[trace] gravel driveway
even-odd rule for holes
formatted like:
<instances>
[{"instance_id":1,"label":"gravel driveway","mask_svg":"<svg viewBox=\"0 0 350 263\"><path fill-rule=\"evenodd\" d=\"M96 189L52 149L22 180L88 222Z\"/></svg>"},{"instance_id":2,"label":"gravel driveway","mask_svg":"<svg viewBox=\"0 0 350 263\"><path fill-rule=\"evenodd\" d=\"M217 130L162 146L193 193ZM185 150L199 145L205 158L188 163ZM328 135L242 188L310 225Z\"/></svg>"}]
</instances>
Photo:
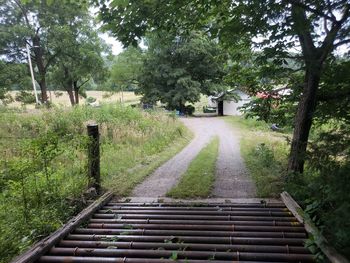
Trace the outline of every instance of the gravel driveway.
<instances>
[{"instance_id":1,"label":"gravel driveway","mask_svg":"<svg viewBox=\"0 0 350 263\"><path fill-rule=\"evenodd\" d=\"M205 145L208 143L213 136L218 136L220 140L219 153L217 162L216 177L212 197L235 198L250 198L256 196L255 186L250 178L240 155L239 142L239 131L234 129L220 118L212 117L203 117L199 118L182 118L180 119L195 135L194 139L179 153L160 167L144 181L135 188L132 193L132 197L157 197L164 196L176 184L188 167L191 162Z\"/></svg>"}]
</instances>

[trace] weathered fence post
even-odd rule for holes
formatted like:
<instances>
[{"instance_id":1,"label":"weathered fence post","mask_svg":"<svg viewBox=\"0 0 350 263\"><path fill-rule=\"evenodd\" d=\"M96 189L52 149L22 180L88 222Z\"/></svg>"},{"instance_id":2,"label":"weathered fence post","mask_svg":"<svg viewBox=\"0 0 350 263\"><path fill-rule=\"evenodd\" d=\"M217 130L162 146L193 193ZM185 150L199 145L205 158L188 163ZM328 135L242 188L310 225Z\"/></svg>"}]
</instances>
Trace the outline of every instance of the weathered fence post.
<instances>
[{"instance_id":1,"label":"weathered fence post","mask_svg":"<svg viewBox=\"0 0 350 263\"><path fill-rule=\"evenodd\" d=\"M89 183L89 187L93 187L96 189L97 193L100 193L101 184L100 183L100 159L99 138L99 129L97 124L88 124L87 127L87 131L89 139L88 148L88 169Z\"/></svg>"}]
</instances>

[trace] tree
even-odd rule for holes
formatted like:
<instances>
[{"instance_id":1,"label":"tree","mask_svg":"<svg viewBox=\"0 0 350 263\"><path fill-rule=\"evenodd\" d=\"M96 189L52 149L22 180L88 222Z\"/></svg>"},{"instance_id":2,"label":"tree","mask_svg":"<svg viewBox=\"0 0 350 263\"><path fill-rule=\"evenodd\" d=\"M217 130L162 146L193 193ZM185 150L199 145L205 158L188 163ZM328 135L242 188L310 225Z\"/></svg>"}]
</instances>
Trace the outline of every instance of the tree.
<instances>
[{"instance_id":1,"label":"tree","mask_svg":"<svg viewBox=\"0 0 350 263\"><path fill-rule=\"evenodd\" d=\"M261 1L257 0L219 1L215 0L205 1L168 1L165 5L162 0L150 1L113 1L108 5L104 0L100 0L101 19L106 23L106 29L111 30L124 44L135 43L148 31L163 29L179 32L186 32L195 28L200 28L208 31L212 36L217 38L228 46L233 45L243 39L255 44L262 49L267 58L272 58L275 63L282 64L286 58L291 56L291 49L297 47L303 63L303 90L298 105L288 166L290 172L303 173L305 155L312 122L317 103L317 94L325 62L332 52L339 47L350 43L350 3L346 0L319 0L315 1L287 0L282 1L276 0Z\"/></svg>"},{"instance_id":2,"label":"tree","mask_svg":"<svg viewBox=\"0 0 350 263\"><path fill-rule=\"evenodd\" d=\"M143 101L154 103L158 100L166 104L169 109L177 109L184 113L186 102L194 103L200 99L200 94L213 94L221 88L222 78L225 73L223 67L226 61L222 51L214 41L210 41L206 36L197 33L193 33L189 36L185 37L178 36L174 37L162 35L160 36L153 36L147 40L149 45L141 72L139 78L139 88L137 92L143 95Z\"/></svg>"},{"instance_id":3,"label":"tree","mask_svg":"<svg viewBox=\"0 0 350 263\"><path fill-rule=\"evenodd\" d=\"M130 46L125 50L121 53L116 56L111 67L110 77L109 82L110 82L109 87L112 91L117 90L131 89L135 89L137 85L137 79L142 67L143 61L143 53L141 49Z\"/></svg>"},{"instance_id":4,"label":"tree","mask_svg":"<svg viewBox=\"0 0 350 263\"><path fill-rule=\"evenodd\" d=\"M27 67L26 65L20 63L6 62L0 60L0 99L3 103L10 102L11 98L7 94L7 92L16 89L24 90L32 87Z\"/></svg>"},{"instance_id":5,"label":"tree","mask_svg":"<svg viewBox=\"0 0 350 263\"><path fill-rule=\"evenodd\" d=\"M88 4L83 4L78 1L39 1L1 0L0 5L2 16L0 23L0 37L1 55L5 55L8 60L19 62L24 62L26 56L25 45L28 44L31 48L31 56L37 70L35 74L41 90L41 102L46 103L48 99L47 92L47 74L50 68L54 63L58 56L62 52L61 43L61 39L57 37L61 30L61 26L79 20L79 14L87 12Z\"/></svg>"},{"instance_id":6,"label":"tree","mask_svg":"<svg viewBox=\"0 0 350 263\"><path fill-rule=\"evenodd\" d=\"M53 84L63 87L67 91L72 106L79 103L79 95L81 92L84 85L93 80L98 82L103 80L106 76L107 69L104 67L103 53L108 54L110 51L103 41L98 37L98 33L94 30L93 26L90 22L92 19L87 13L80 16L80 19L68 24L61 26L59 36L62 40L61 45L62 50L56 60L55 66L53 67L50 76L50 78Z\"/></svg>"}]
</instances>

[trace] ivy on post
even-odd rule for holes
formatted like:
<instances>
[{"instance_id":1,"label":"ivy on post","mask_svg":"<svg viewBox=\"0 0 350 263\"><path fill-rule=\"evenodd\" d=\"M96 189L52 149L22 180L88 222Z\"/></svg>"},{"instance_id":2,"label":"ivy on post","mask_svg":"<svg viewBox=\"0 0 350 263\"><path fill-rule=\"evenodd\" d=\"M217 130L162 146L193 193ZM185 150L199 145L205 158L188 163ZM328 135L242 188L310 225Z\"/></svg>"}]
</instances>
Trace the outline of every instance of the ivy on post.
<instances>
[{"instance_id":1,"label":"ivy on post","mask_svg":"<svg viewBox=\"0 0 350 263\"><path fill-rule=\"evenodd\" d=\"M88 146L88 169L89 183L89 187L93 187L95 188L97 193L99 194L101 189L100 174L100 159L99 138L99 129L98 124L93 123L87 125L87 131L89 139Z\"/></svg>"}]
</instances>

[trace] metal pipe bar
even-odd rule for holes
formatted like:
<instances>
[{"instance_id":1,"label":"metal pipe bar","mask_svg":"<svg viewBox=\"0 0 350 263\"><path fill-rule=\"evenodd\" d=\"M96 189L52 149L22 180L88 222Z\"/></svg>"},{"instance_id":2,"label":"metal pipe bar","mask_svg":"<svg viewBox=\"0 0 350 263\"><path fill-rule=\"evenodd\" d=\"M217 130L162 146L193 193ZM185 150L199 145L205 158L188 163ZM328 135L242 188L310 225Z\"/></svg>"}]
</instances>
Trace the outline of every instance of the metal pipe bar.
<instances>
[{"instance_id":1,"label":"metal pipe bar","mask_svg":"<svg viewBox=\"0 0 350 263\"><path fill-rule=\"evenodd\" d=\"M252 232L220 231L205 231L183 230L156 230L134 229L111 229L81 228L74 229L74 233L83 234L103 234L140 235L172 235L203 236L228 237L260 237L283 238L306 238L306 233L282 232Z\"/></svg>"},{"instance_id":2,"label":"metal pipe bar","mask_svg":"<svg viewBox=\"0 0 350 263\"><path fill-rule=\"evenodd\" d=\"M263 245L284 245L303 246L305 242L305 239L299 238L274 238L240 237L218 237L196 236L150 236L128 235L113 235L87 234L71 234L66 237L66 239L71 240L76 240L115 241L138 242L177 242L194 243L217 244L230 244Z\"/></svg>"},{"instance_id":3,"label":"metal pipe bar","mask_svg":"<svg viewBox=\"0 0 350 263\"><path fill-rule=\"evenodd\" d=\"M139 213L146 214L152 214L158 215L156 214L167 215L208 215L208 216L212 215L216 215L220 216L224 215L241 216L269 216L284 217L288 217L292 216L292 212L285 212L263 211L203 211L181 210L142 210L142 213L138 210L114 210L110 209L106 210L102 209L98 211L98 213L111 214L119 213L122 214L141 214Z\"/></svg>"},{"instance_id":4,"label":"metal pipe bar","mask_svg":"<svg viewBox=\"0 0 350 263\"><path fill-rule=\"evenodd\" d=\"M109 205L109 204L101 208L106 210L110 209L115 210L176 210L184 210L189 211L193 210L202 211L270 211L283 212L290 211L286 208L272 207L268 208L264 207L218 207L220 206L214 207L184 207L177 206L173 207L155 206L148 206L144 207L136 206L117 206Z\"/></svg>"},{"instance_id":5,"label":"metal pipe bar","mask_svg":"<svg viewBox=\"0 0 350 263\"><path fill-rule=\"evenodd\" d=\"M274 220L268 221L218 221L210 220L212 221L206 220L155 220L143 219L107 219L94 218L90 219L90 223L105 223L114 224L112 223L119 224L174 224L172 225L179 224L186 224L209 225L232 225L232 224L236 225L257 226L285 226L302 227L302 224L298 222L288 222L272 221Z\"/></svg>"},{"instance_id":6,"label":"metal pipe bar","mask_svg":"<svg viewBox=\"0 0 350 263\"><path fill-rule=\"evenodd\" d=\"M71 247L94 248L102 248L115 247L123 249L156 249L160 248L174 250L182 249L191 250L218 251L222 251L229 252L227 251L252 252L259 252L282 253L292 253L306 254L309 252L307 248L295 246L271 246L239 245L211 244L180 243L169 243L155 242L151 243L145 242L119 242L97 241L69 240L63 240L57 245L60 247Z\"/></svg>"},{"instance_id":7,"label":"metal pipe bar","mask_svg":"<svg viewBox=\"0 0 350 263\"><path fill-rule=\"evenodd\" d=\"M116 224L102 223L89 223L88 228L116 229L150 229L173 230L192 230L225 231L247 231L252 232L250 231L259 232L298 232L305 233L305 229L302 227L280 226L244 226L232 224L230 225L209 225L187 224L122 224L114 223Z\"/></svg>"},{"instance_id":8,"label":"metal pipe bar","mask_svg":"<svg viewBox=\"0 0 350 263\"><path fill-rule=\"evenodd\" d=\"M226 220L230 221L234 220L241 221L269 221L273 220L278 221L284 221L295 222L297 221L295 217L276 217L272 216L268 217L260 216L259 217L255 216L234 216L230 215L224 216L214 216L192 215L160 215L138 214L126 214L122 213L114 214L105 214L97 213L92 217L97 218L108 218L112 219L114 218L119 219L117 218L130 219L180 219L187 220L185 219L192 220Z\"/></svg>"},{"instance_id":9,"label":"metal pipe bar","mask_svg":"<svg viewBox=\"0 0 350 263\"><path fill-rule=\"evenodd\" d=\"M158 202L150 203L140 203L142 202L134 203L125 203L115 202L111 201L108 205L119 206L152 206L173 207L271 207L284 208L286 207L284 203L231 203L180 203L182 202L174 203L156 203Z\"/></svg>"},{"instance_id":10,"label":"metal pipe bar","mask_svg":"<svg viewBox=\"0 0 350 263\"><path fill-rule=\"evenodd\" d=\"M175 263L173 262L182 263L189 263L189 261L185 259L186 260L178 260L174 261L173 259L156 259L154 258L150 260L149 258L117 258L113 257L109 258L105 257L84 257L50 256L44 256L37 262L42 263L68 263L66 262L73 263ZM262 261L241 261L240 259L239 263L266 263L266 261L260 262ZM190 263L203 263L208 262L208 260L191 260ZM210 263L227 263L227 261L214 260L210 260ZM276 263L286 263L284 262L273 262Z\"/></svg>"},{"instance_id":11,"label":"metal pipe bar","mask_svg":"<svg viewBox=\"0 0 350 263\"><path fill-rule=\"evenodd\" d=\"M173 251L169 250L144 250L140 249L136 250L130 249L102 249L80 248L61 248L55 247L50 250L50 255L71 256L87 256L110 257L143 257L158 258L171 257L175 252L178 259L206 259L237 260L235 261L244 260L265 260L278 261L297 262L301 261L306 262L313 262L313 256L309 254L292 254L270 253L228 252L193 251L181 251L177 250Z\"/></svg>"}]
</instances>

